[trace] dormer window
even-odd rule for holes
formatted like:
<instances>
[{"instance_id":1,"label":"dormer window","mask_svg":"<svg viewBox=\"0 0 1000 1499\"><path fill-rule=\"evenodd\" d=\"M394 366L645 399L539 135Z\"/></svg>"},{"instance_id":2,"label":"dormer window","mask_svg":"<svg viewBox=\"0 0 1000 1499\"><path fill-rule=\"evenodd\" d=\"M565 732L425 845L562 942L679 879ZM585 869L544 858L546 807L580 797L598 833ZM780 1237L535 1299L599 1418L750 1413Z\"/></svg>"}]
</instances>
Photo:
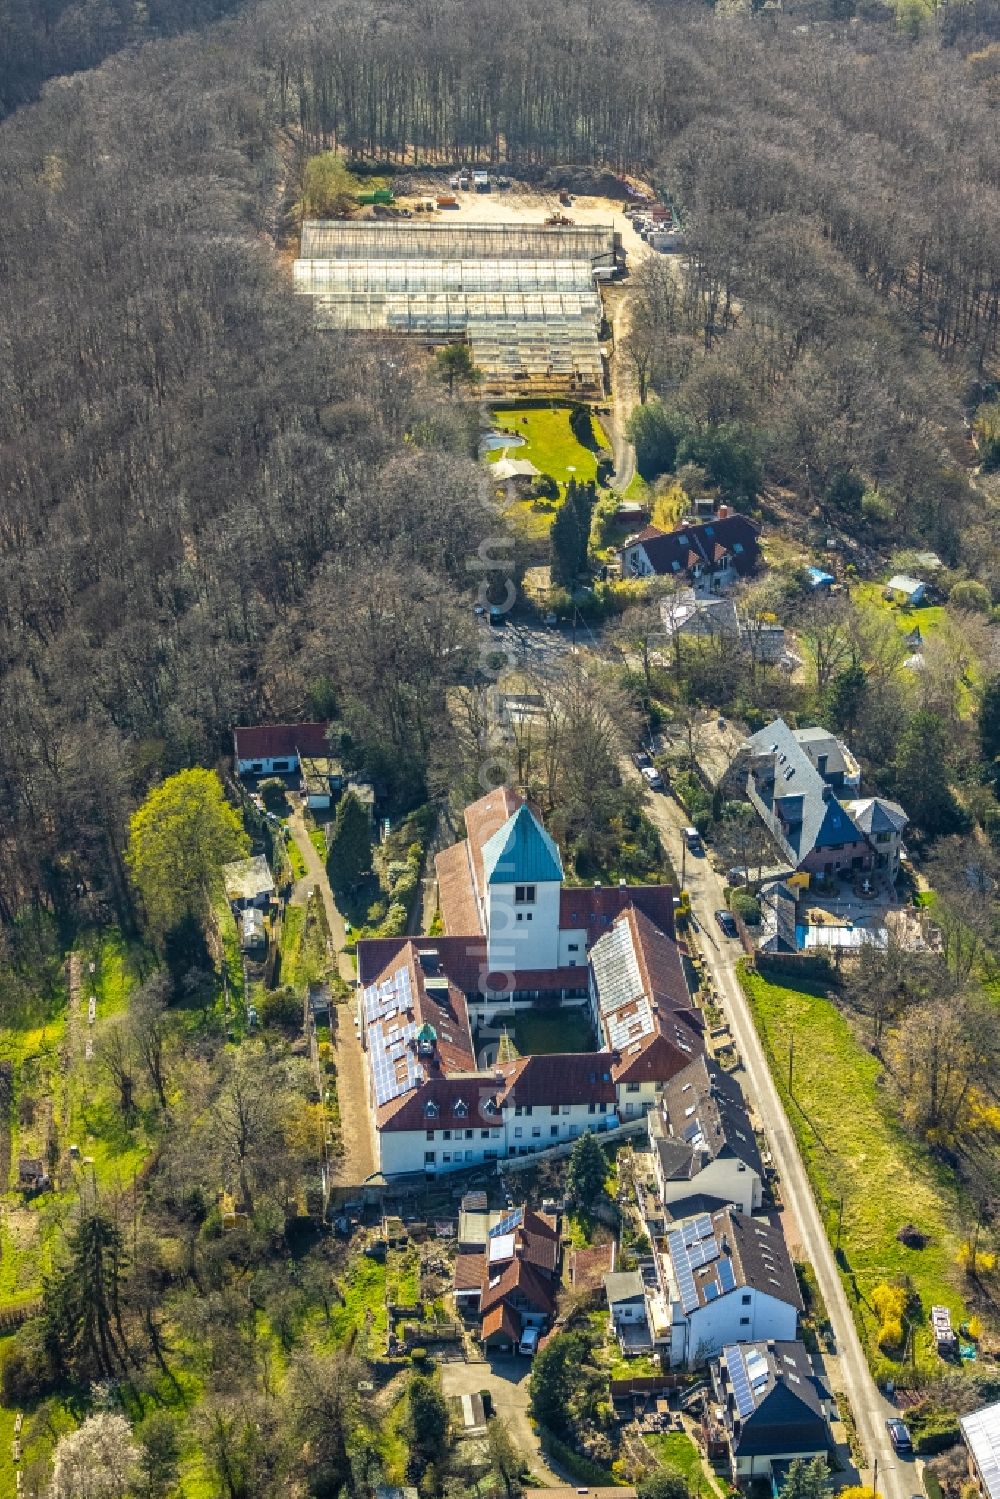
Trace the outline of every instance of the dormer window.
<instances>
[{"instance_id":1,"label":"dormer window","mask_svg":"<svg viewBox=\"0 0 1000 1499\"><path fill-rule=\"evenodd\" d=\"M434 1118L438 1117L440 1111L438 1105L432 1100L428 1100L425 1106L425 1115L429 1118Z\"/></svg>"},{"instance_id":2,"label":"dormer window","mask_svg":"<svg viewBox=\"0 0 1000 1499\"><path fill-rule=\"evenodd\" d=\"M469 1111L468 1106L464 1101L459 1100L454 1104L453 1111L456 1116L462 1118L467 1117Z\"/></svg>"}]
</instances>

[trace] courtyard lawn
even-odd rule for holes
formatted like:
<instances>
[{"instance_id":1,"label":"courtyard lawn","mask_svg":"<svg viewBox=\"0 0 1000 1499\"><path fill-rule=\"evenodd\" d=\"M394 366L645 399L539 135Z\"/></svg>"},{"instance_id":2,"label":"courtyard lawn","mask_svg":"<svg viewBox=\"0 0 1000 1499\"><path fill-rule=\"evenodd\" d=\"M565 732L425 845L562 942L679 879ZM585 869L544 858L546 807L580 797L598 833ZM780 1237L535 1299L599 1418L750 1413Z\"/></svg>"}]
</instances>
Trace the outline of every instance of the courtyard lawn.
<instances>
[{"instance_id":1,"label":"courtyard lawn","mask_svg":"<svg viewBox=\"0 0 1000 1499\"><path fill-rule=\"evenodd\" d=\"M933 1302L949 1305L956 1326L965 1318L954 1259L959 1246L959 1201L953 1177L935 1164L927 1151L907 1137L897 1122L881 1064L860 1045L848 1023L830 1000L769 982L755 974L743 974L743 984L832 1241L836 1244L841 1200L844 1211L840 1233L845 1285L871 1360L880 1357L875 1341L878 1319L868 1300L875 1285L906 1274L922 1304L916 1319L918 1358L932 1358L928 1315ZM896 1236L905 1224L914 1224L928 1239L923 1250L906 1248ZM788 1087L790 1045L793 1049L791 1096Z\"/></svg>"},{"instance_id":2,"label":"courtyard lawn","mask_svg":"<svg viewBox=\"0 0 1000 1499\"><path fill-rule=\"evenodd\" d=\"M516 1049L521 1055L590 1052L596 1048L589 1010L584 1006L551 1012L535 1009L518 1014L510 1033Z\"/></svg>"}]
</instances>

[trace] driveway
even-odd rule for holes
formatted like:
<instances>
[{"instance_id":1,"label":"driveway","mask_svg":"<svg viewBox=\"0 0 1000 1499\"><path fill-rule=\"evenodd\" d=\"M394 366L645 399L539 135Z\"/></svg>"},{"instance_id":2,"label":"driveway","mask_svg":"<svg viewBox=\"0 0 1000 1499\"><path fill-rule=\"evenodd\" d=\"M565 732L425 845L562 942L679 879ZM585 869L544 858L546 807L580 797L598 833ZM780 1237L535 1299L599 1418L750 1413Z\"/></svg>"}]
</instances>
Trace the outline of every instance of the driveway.
<instances>
[{"instance_id":1,"label":"driveway","mask_svg":"<svg viewBox=\"0 0 1000 1499\"><path fill-rule=\"evenodd\" d=\"M694 940L700 947L747 1070L742 1083L764 1126L780 1177L782 1194L794 1220L805 1256L813 1265L834 1331L838 1357L828 1361L831 1380L848 1396L869 1466L861 1470L863 1483L872 1486L872 1462L877 1458L878 1478L885 1499L905 1499L921 1490L916 1464L895 1455L885 1428L885 1419L896 1412L874 1385L797 1145L771 1075L735 966L743 951L739 942L725 938L714 921L713 911L724 907L723 883L706 856L687 855L682 862L680 830L689 819L670 795L649 793L646 810L662 834L668 854L679 871L684 863L685 883L700 931ZM639 775L629 763L622 772L638 781Z\"/></svg>"},{"instance_id":2,"label":"driveway","mask_svg":"<svg viewBox=\"0 0 1000 1499\"><path fill-rule=\"evenodd\" d=\"M495 1357L488 1363L447 1362L441 1365L442 1389L445 1397L489 1391L497 1414L504 1422L515 1445L524 1457L533 1475L546 1487L562 1487L569 1483L575 1487L575 1481L559 1475L547 1463L541 1452L539 1442L528 1416L528 1384L531 1368L531 1359L515 1357Z\"/></svg>"},{"instance_id":3,"label":"driveway","mask_svg":"<svg viewBox=\"0 0 1000 1499\"><path fill-rule=\"evenodd\" d=\"M333 1174L334 1184L341 1187L359 1187L376 1169L370 1125L364 1057L354 1024L354 997L355 971L350 955L344 951L345 921L336 906L324 862L311 842L305 823L301 801L296 803L287 823L306 868L306 885L316 885L321 894L341 976L351 987L351 999L337 1008L337 1023L333 1037L343 1150Z\"/></svg>"}]
</instances>

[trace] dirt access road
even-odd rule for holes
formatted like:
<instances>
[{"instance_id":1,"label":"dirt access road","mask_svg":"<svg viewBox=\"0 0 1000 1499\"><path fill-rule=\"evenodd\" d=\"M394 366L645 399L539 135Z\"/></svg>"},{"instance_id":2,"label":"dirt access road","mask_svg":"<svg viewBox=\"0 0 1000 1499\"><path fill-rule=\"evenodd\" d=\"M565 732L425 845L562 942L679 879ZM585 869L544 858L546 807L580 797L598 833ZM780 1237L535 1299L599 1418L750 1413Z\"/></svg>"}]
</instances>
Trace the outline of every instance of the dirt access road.
<instances>
[{"instance_id":1,"label":"dirt access road","mask_svg":"<svg viewBox=\"0 0 1000 1499\"><path fill-rule=\"evenodd\" d=\"M480 1363L448 1362L441 1365L442 1391L446 1397L489 1391L497 1414L505 1424L514 1443L525 1459L533 1476L545 1487L563 1487L568 1483L575 1487L575 1480L561 1476L551 1468L542 1454L538 1438L528 1416L528 1383L532 1362L526 1358L504 1356Z\"/></svg>"},{"instance_id":2,"label":"dirt access road","mask_svg":"<svg viewBox=\"0 0 1000 1499\"><path fill-rule=\"evenodd\" d=\"M847 1394L867 1457L867 1466L861 1469L863 1483L873 1485L873 1464L877 1459L878 1479L884 1499L908 1499L922 1488L916 1463L894 1453L885 1426L886 1418L897 1413L874 1384L802 1160L735 969L743 950L739 943L723 936L712 913L724 907L723 884L706 855L681 857L681 833L689 819L676 801L665 793L649 793L646 810L662 834L668 854L679 872L684 866L684 881L700 931L696 938L731 1027L745 1067L744 1086L766 1131L781 1181L781 1191L795 1221L804 1254L813 1265L834 1331L838 1355L828 1362L832 1384ZM639 781L638 772L628 763L623 773Z\"/></svg>"},{"instance_id":3,"label":"dirt access road","mask_svg":"<svg viewBox=\"0 0 1000 1499\"><path fill-rule=\"evenodd\" d=\"M339 1187L359 1187L376 1169L370 1125L364 1057L354 1024L354 965L345 950L345 921L335 902L324 863L311 841L305 823L301 801L297 801L287 823L308 872L295 893L316 886L321 894L341 976L351 987L351 999L337 1007L338 1024L333 1035L343 1151L334 1173L334 1184Z\"/></svg>"}]
</instances>

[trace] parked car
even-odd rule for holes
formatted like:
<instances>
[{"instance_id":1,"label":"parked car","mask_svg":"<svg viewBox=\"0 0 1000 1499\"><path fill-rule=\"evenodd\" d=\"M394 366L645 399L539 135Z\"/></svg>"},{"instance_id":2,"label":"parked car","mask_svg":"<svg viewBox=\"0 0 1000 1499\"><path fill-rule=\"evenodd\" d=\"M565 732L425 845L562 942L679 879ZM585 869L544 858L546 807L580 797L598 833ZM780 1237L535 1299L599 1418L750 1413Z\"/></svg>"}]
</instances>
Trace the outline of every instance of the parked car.
<instances>
[{"instance_id":1,"label":"parked car","mask_svg":"<svg viewBox=\"0 0 1000 1499\"><path fill-rule=\"evenodd\" d=\"M744 866L736 866L727 870L727 879L729 884L735 886L748 884L750 881L750 874L748 869Z\"/></svg>"},{"instance_id":2,"label":"parked car","mask_svg":"<svg viewBox=\"0 0 1000 1499\"><path fill-rule=\"evenodd\" d=\"M886 1426L893 1448L897 1454L911 1454L913 1450L912 1439L908 1428L902 1419L891 1417L886 1419Z\"/></svg>"},{"instance_id":3,"label":"parked car","mask_svg":"<svg viewBox=\"0 0 1000 1499\"><path fill-rule=\"evenodd\" d=\"M720 909L715 911L714 915L717 923L725 936L729 938L737 938L739 934L734 918L729 911Z\"/></svg>"},{"instance_id":4,"label":"parked car","mask_svg":"<svg viewBox=\"0 0 1000 1499\"><path fill-rule=\"evenodd\" d=\"M645 751L640 750L633 752L632 758L633 763L637 769L641 770L651 765L650 757Z\"/></svg>"},{"instance_id":5,"label":"parked car","mask_svg":"<svg viewBox=\"0 0 1000 1499\"><path fill-rule=\"evenodd\" d=\"M687 826L682 831L682 836L687 847L690 852L702 852L701 836L698 829L692 826Z\"/></svg>"},{"instance_id":6,"label":"parked car","mask_svg":"<svg viewBox=\"0 0 1000 1499\"><path fill-rule=\"evenodd\" d=\"M654 790L664 790L664 785L663 778L658 770L652 765L641 766L641 773L648 786Z\"/></svg>"},{"instance_id":7,"label":"parked car","mask_svg":"<svg viewBox=\"0 0 1000 1499\"><path fill-rule=\"evenodd\" d=\"M485 616L486 612L486 607L480 603L476 603L473 611L475 616L481 618Z\"/></svg>"},{"instance_id":8,"label":"parked car","mask_svg":"<svg viewBox=\"0 0 1000 1499\"><path fill-rule=\"evenodd\" d=\"M553 627L557 625L558 621L556 613L552 611L547 611L543 617L543 623L547 626Z\"/></svg>"}]
</instances>

